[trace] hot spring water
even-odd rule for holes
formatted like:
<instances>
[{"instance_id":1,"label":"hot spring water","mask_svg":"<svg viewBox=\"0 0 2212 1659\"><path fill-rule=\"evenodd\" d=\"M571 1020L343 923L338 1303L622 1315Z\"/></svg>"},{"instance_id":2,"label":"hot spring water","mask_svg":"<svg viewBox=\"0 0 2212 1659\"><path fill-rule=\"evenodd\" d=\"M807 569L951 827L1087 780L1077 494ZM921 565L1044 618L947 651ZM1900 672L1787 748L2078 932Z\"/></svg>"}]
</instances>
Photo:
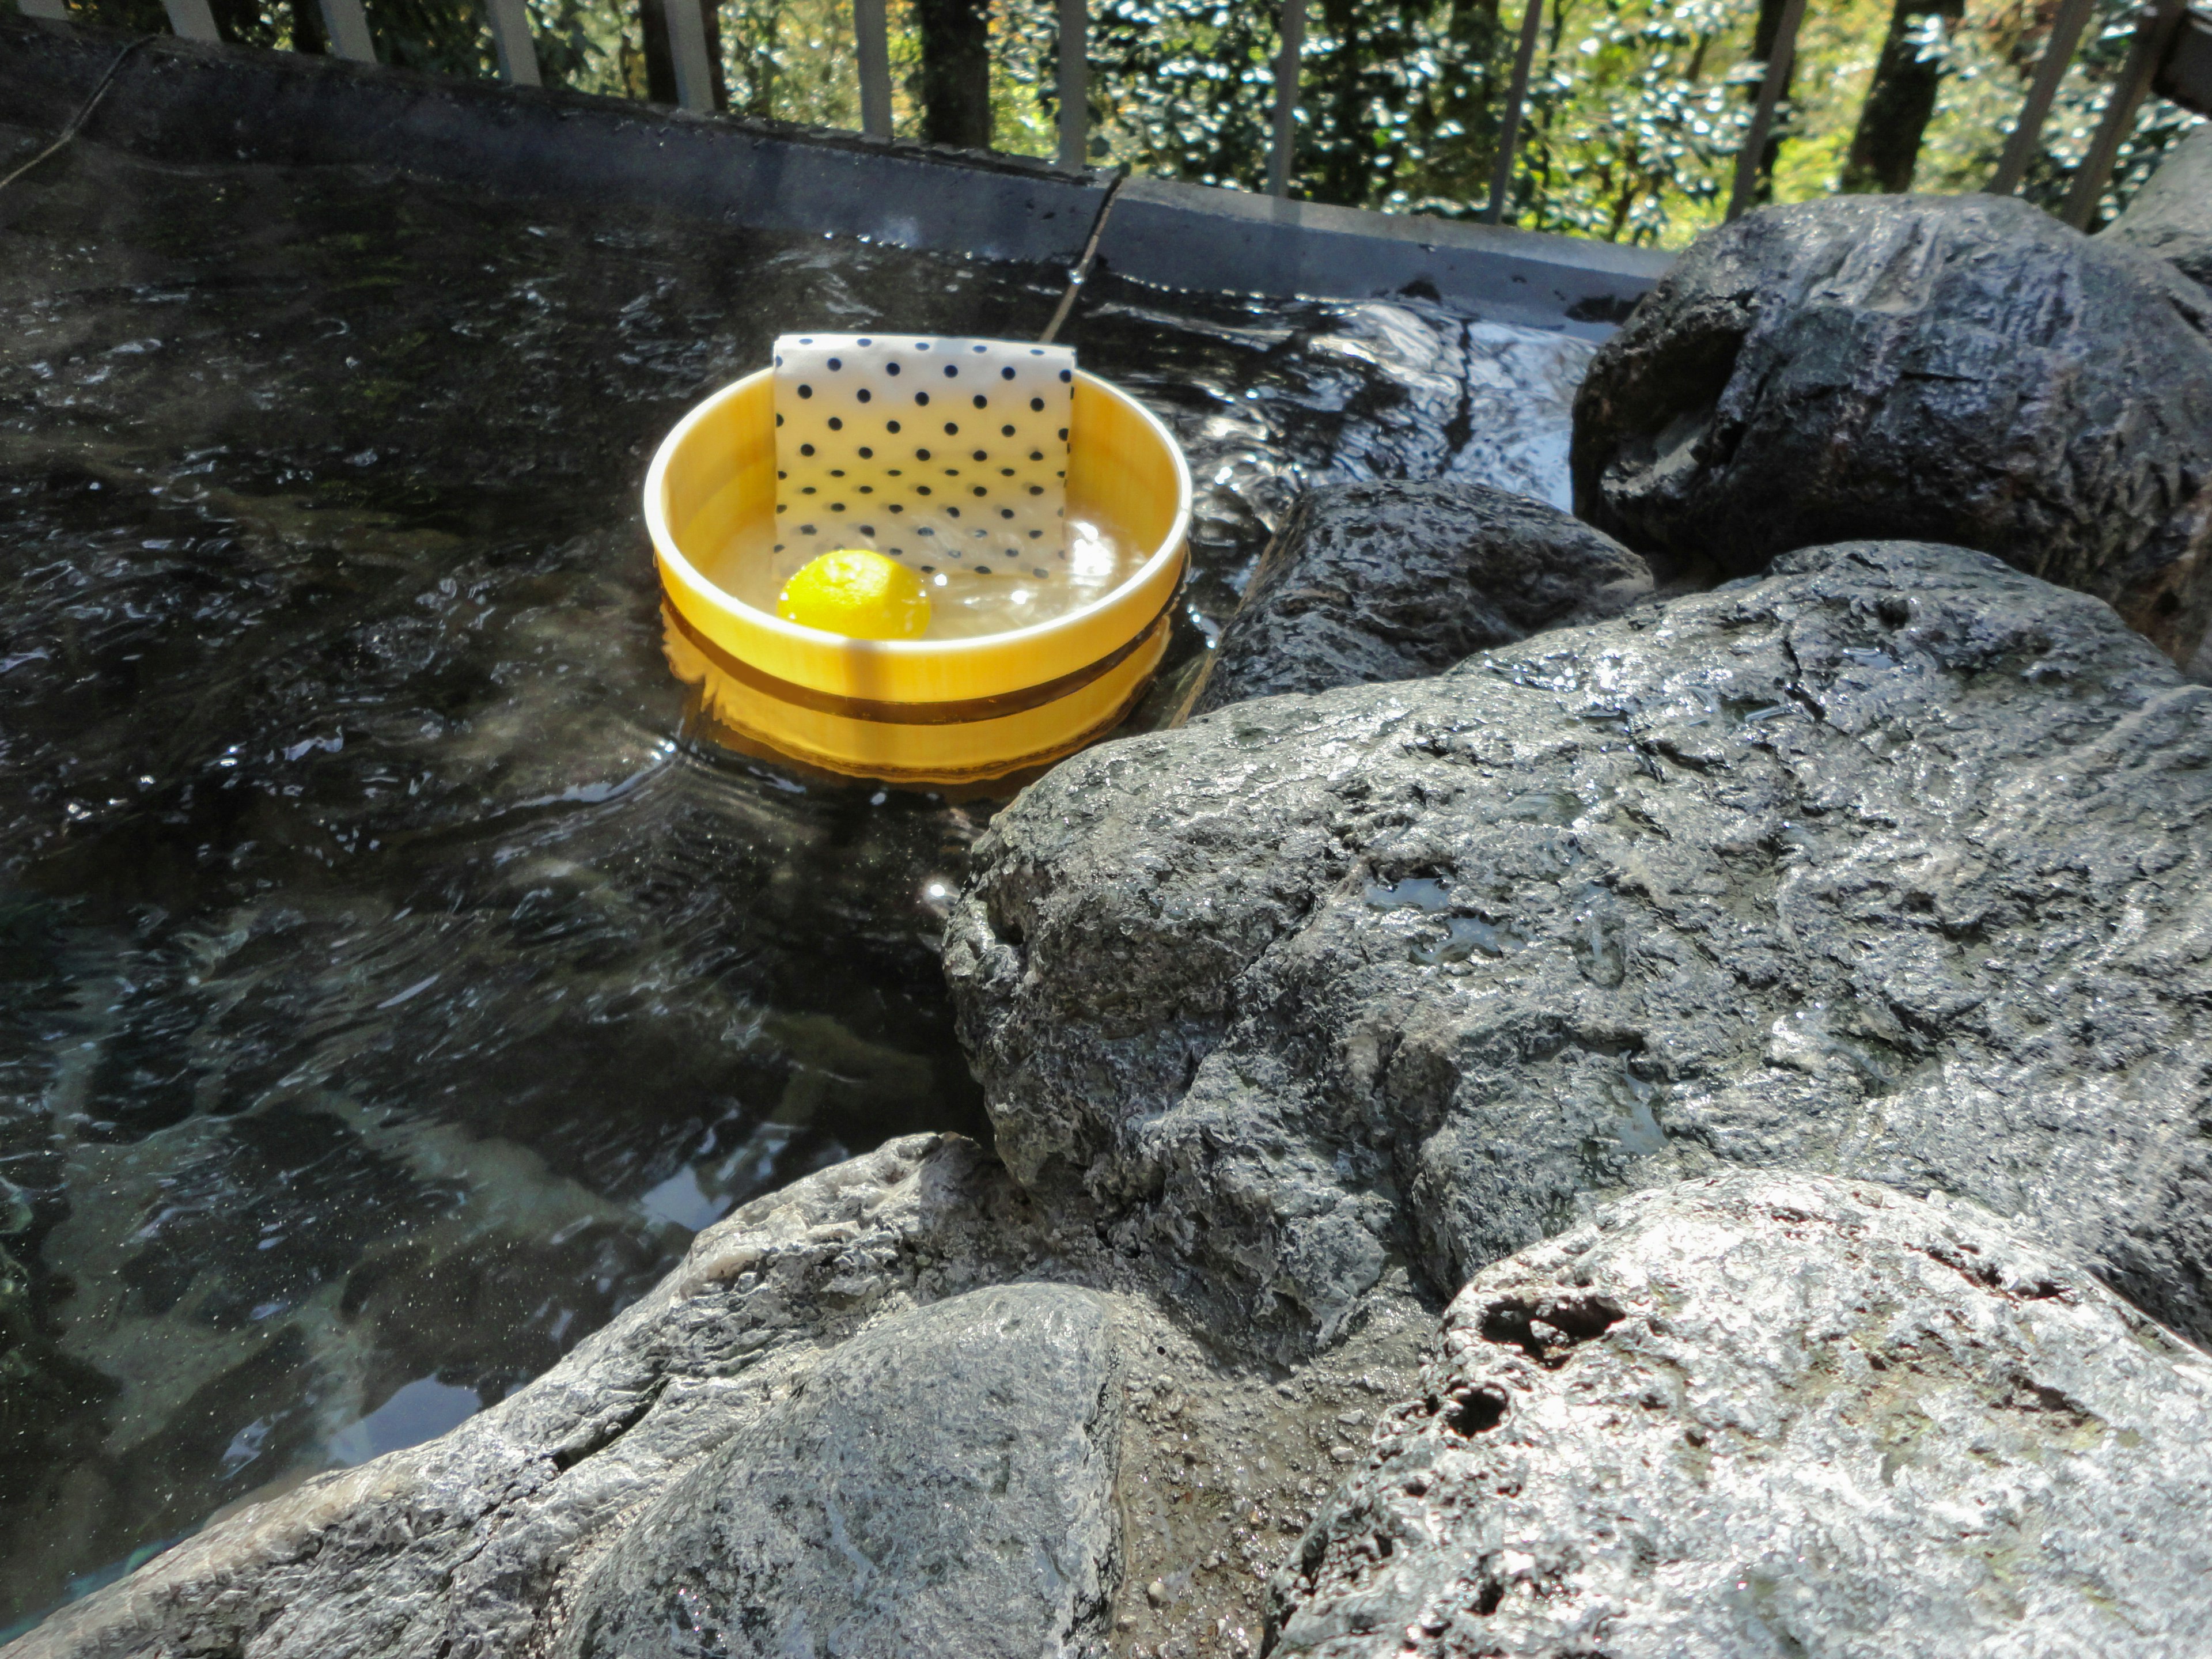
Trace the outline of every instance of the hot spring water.
<instances>
[{"instance_id":1,"label":"hot spring water","mask_svg":"<svg viewBox=\"0 0 2212 1659\"><path fill-rule=\"evenodd\" d=\"M696 1228L795 1176L915 1128L988 1132L951 1031L933 950L941 913L992 803L837 782L717 749L663 661L659 595L635 503L652 447L690 403L765 361L774 335L805 325L988 336L1034 334L1058 299L1062 274L930 257L861 242L738 233L613 210L562 216L357 169L152 167L82 143L0 196L0 1340L14 1372L0 1451L0 1631L233 1504L437 1431L542 1370L665 1272ZM1156 293L1104 276L1067 331L1085 364L1145 398L1175 429L1197 480L1192 565L1158 688L1133 719L1161 719L1301 479L1456 474L1560 497L1570 396L1587 347L1407 302L1313 305ZM1042 589L942 569L941 627L981 633L1036 612ZM1061 604L1114 584L1130 552L1076 526ZM0 125L0 170L34 142Z\"/></svg>"}]
</instances>

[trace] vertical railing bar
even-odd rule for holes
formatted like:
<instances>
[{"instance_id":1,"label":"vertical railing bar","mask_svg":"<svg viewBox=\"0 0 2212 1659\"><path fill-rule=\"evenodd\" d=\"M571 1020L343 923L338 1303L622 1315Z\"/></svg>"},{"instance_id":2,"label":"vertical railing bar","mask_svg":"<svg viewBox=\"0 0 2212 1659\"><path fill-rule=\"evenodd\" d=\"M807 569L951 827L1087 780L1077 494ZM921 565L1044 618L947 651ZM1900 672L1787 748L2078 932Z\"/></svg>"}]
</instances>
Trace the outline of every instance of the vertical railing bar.
<instances>
[{"instance_id":1,"label":"vertical railing bar","mask_svg":"<svg viewBox=\"0 0 2212 1659\"><path fill-rule=\"evenodd\" d=\"M871 136L886 139L892 136L892 114L886 0L854 0L854 14L862 131Z\"/></svg>"},{"instance_id":2,"label":"vertical railing bar","mask_svg":"<svg viewBox=\"0 0 2212 1659\"><path fill-rule=\"evenodd\" d=\"M319 0L319 9L324 23L325 36L333 55L352 61L372 64L377 61L373 38L361 0Z\"/></svg>"},{"instance_id":3,"label":"vertical railing bar","mask_svg":"<svg viewBox=\"0 0 2212 1659\"><path fill-rule=\"evenodd\" d=\"M164 8L173 33L180 38L203 41L219 41L221 38L208 0L164 0Z\"/></svg>"},{"instance_id":4,"label":"vertical railing bar","mask_svg":"<svg viewBox=\"0 0 2212 1659\"><path fill-rule=\"evenodd\" d=\"M1087 0L1058 0L1058 164L1066 168L1080 168L1085 165L1088 132Z\"/></svg>"},{"instance_id":5,"label":"vertical railing bar","mask_svg":"<svg viewBox=\"0 0 2212 1659\"><path fill-rule=\"evenodd\" d=\"M1267 190L1271 196L1287 197L1291 170L1304 29L1306 0L1283 0L1280 15L1280 49L1275 63L1275 100Z\"/></svg>"},{"instance_id":6,"label":"vertical railing bar","mask_svg":"<svg viewBox=\"0 0 2212 1659\"><path fill-rule=\"evenodd\" d=\"M2179 24L2185 10L2185 0L2159 0L2142 13L2128 55L2094 140L2075 175L2062 214L2065 222L2077 229L2086 230L2113 172L2120 148L2130 130L2171 33Z\"/></svg>"},{"instance_id":7,"label":"vertical railing bar","mask_svg":"<svg viewBox=\"0 0 2212 1659\"><path fill-rule=\"evenodd\" d=\"M667 35L678 104L686 110L700 113L713 113L715 107L713 71L709 62L702 5L713 0L668 0L665 9Z\"/></svg>"},{"instance_id":8,"label":"vertical railing bar","mask_svg":"<svg viewBox=\"0 0 2212 1659\"><path fill-rule=\"evenodd\" d=\"M1501 224L1511 186L1514 164L1543 11L1543 0L1527 0L1493 168L1490 199L1481 216L1483 223Z\"/></svg>"},{"instance_id":9,"label":"vertical railing bar","mask_svg":"<svg viewBox=\"0 0 2212 1659\"><path fill-rule=\"evenodd\" d=\"M1763 76L1751 126L1738 159L1726 219L1732 222L1750 207L1756 193L1759 166L1784 87L1789 78L1796 40L1804 14L1807 0L1787 0Z\"/></svg>"},{"instance_id":10,"label":"vertical railing bar","mask_svg":"<svg viewBox=\"0 0 2212 1659\"><path fill-rule=\"evenodd\" d=\"M2017 191L2038 149L2042 130L2061 82L2074 57L2081 36L2094 9L2095 0L2065 0L2059 11L2015 127L2008 137L1998 167L1987 188L1990 193L2008 197Z\"/></svg>"},{"instance_id":11,"label":"vertical railing bar","mask_svg":"<svg viewBox=\"0 0 2212 1659\"><path fill-rule=\"evenodd\" d=\"M526 0L485 0L487 16L492 32L501 78L508 83L536 87L543 85L531 33Z\"/></svg>"}]
</instances>

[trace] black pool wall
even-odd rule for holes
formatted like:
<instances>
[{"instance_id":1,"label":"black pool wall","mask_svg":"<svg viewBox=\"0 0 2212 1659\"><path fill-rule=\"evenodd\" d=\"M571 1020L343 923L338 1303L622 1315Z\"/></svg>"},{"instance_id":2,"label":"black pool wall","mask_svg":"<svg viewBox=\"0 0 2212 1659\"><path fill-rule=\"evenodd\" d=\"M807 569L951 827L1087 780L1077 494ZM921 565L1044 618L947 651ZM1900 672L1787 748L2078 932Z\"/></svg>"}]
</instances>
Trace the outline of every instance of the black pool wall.
<instances>
[{"instance_id":1,"label":"black pool wall","mask_svg":"<svg viewBox=\"0 0 2212 1659\"><path fill-rule=\"evenodd\" d=\"M329 58L159 39L133 52L86 129L97 140L161 161L374 165L520 197L653 206L757 228L866 236L921 250L1073 264L1097 217L1111 175L1029 161L782 123L687 112L623 100L440 77ZM1601 337L1667 268L1670 255L1605 243L1414 216L1392 216L1162 180L1134 179L1122 191L1105 227L1099 258L1117 274L1168 287L1354 300L1413 294L1500 321ZM0 107L21 125L58 131L90 94L127 36L0 15Z\"/></svg>"}]
</instances>

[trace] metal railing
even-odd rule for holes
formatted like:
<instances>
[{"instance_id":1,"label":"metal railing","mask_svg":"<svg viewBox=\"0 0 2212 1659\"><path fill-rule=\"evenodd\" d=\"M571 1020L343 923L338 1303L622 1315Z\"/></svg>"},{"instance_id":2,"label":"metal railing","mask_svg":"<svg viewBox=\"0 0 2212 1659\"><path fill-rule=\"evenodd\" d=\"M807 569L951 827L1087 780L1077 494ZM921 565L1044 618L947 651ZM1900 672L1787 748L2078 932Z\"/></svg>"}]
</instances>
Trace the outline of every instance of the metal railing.
<instances>
[{"instance_id":1,"label":"metal railing","mask_svg":"<svg viewBox=\"0 0 2212 1659\"><path fill-rule=\"evenodd\" d=\"M2127 57L2064 204L2063 218L2081 229L2092 221L2145 96L2157 93L2200 114L2212 114L2212 19L2188 9L2185 0L2154 0L2141 15ZM2045 122L2094 11L2094 0L2063 0L2018 118L1987 190L2000 196L2017 192L2037 152ZM664 35L678 105L696 112L713 112L719 81L706 9L714 0L643 0L648 28ZM1732 221L1755 203L1761 166L1789 77L1808 0L1785 0L1736 164L1726 217ZM1064 167L1080 167L1088 158L1088 0L1054 0L1058 37L1056 160ZM1281 0L1267 190L1286 198L1292 176L1307 0ZM1514 165L1522 137L1544 0L1525 0L1484 222L1507 222ZM886 0L853 0L862 131L882 138L892 136L892 98ZM524 0L483 0L501 77L511 83L535 86L542 82ZM326 37L337 57L372 64L377 56L362 0L316 0ZM163 0L172 29L181 38L212 41L220 39L209 0ZM16 0L27 15L66 21L66 0Z\"/></svg>"}]
</instances>

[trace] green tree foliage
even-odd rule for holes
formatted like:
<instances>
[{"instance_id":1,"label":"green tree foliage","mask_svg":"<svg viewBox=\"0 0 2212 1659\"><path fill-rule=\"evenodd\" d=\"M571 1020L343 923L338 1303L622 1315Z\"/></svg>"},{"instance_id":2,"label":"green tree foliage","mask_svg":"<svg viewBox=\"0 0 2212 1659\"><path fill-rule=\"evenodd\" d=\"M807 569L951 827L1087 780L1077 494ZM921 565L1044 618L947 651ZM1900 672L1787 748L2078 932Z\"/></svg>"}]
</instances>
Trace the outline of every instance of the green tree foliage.
<instances>
[{"instance_id":1,"label":"green tree foliage","mask_svg":"<svg viewBox=\"0 0 2212 1659\"><path fill-rule=\"evenodd\" d=\"M1640 244L1683 240L1671 232L1704 228L1722 216L1762 65L1747 58L1758 9L1740 0L1682 0L1672 4L1614 4L1612 0L1557 0L1538 58L1531 118L1515 181L1516 223Z\"/></svg>"},{"instance_id":2,"label":"green tree foliage","mask_svg":"<svg viewBox=\"0 0 2212 1659\"><path fill-rule=\"evenodd\" d=\"M1541 6L1537 56L1508 207L1512 223L1625 241L1679 246L1721 218L1760 74L1760 0L1309 0L1291 188L1305 199L1462 217L1485 206L1522 3ZM1845 188L1977 189L1992 172L2056 10L2048 0L1810 0L1790 96L1768 154L1773 200L1796 200ZM1091 0L1092 158L1161 176L1255 189L1267 177L1279 36L1279 0ZM733 112L841 126L858 125L850 0L720 0L720 48ZM1044 156L1054 151L1053 0L988 0L988 134L996 148ZM647 90L635 0L529 0L542 70L550 84L636 98ZM2133 0L2100 0L2099 18L2066 77L2024 191L2056 208L2087 146L2134 27ZM496 63L478 0L366 0L384 59L441 73L489 76ZM313 52L323 46L315 0L212 0L224 35L240 43ZM890 8L896 130L921 137L928 112L921 8L942 0L896 0ZM2104 206L2115 212L2193 118L2156 99L2147 100ZM87 18L137 30L164 27L160 0L70 0ZM955 0L969 17L983 0Z\"/></svg>"}]
</instances>

